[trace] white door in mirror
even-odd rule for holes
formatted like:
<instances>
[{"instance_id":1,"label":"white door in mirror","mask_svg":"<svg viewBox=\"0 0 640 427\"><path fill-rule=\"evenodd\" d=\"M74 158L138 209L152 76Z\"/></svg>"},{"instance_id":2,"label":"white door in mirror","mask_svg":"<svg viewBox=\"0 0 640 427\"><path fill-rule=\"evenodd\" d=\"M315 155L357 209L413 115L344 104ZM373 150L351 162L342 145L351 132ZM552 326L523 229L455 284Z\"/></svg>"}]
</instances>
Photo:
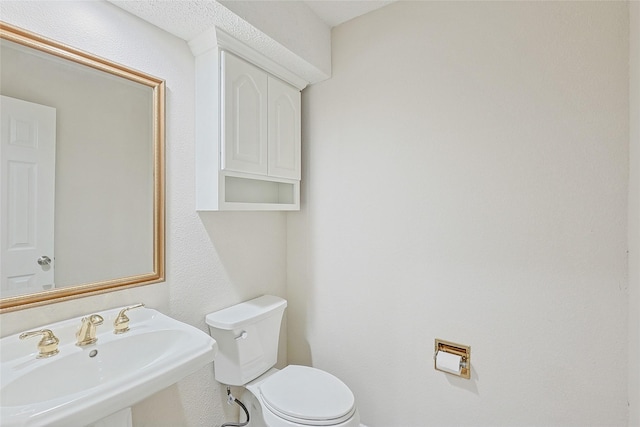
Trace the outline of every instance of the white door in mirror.
<instances>
[{"instance_id":1,"label":"white door in mirror","mask_svg":"<svg viewBox=\"0 0 640 427\"><path fill-rule=\"evenodd\" d=\"M54 210L55 174L56 109L18 99L2 96L0 100L1 123L0 174L0 281L0 297L2 298L54 288Z\"/></svg>"}]
</instances>

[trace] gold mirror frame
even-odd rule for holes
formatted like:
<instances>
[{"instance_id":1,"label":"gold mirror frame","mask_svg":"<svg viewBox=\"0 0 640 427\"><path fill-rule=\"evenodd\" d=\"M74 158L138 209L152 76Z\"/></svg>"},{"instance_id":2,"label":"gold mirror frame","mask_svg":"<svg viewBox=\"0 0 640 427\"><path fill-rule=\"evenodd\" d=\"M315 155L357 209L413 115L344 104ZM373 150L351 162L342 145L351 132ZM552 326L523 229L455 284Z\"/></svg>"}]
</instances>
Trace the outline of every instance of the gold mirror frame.
<instances>
[{"instance_id":1,"label":"gold mirror frame","mask_svg":"<svg viewBox=\"0 0 640 427\"><path fill-rule=\"evenodd\" d=\"M0 313L78 298L138 286L164 281L165 269L165 161L164 157L165 125L165 84L163 80L49 39L28 31L0 21L0 38L82 65L150 87L153 94L153 162L154 168L153 187L153 271L144 274L73 286L0 299Z\"/></svg>"}]
</instances>

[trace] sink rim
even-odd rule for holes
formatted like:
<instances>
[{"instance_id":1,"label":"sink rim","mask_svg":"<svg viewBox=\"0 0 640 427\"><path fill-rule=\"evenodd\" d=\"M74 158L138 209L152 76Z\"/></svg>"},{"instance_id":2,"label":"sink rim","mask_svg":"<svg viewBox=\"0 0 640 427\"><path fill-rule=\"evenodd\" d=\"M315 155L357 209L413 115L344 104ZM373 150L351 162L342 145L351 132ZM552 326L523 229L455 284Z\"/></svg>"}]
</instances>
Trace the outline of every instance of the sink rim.
<instances>
[{"instance_id":1,"label":"sink rim","mask_svg":"<svg viewBox=\"0 0 640 427\"><path fill-rule=\"evenodd\" d=\"M55 364L62 358L104 347L115 341L134 339L150 333L177 330L186 334L188 346L168 346L170 350L142 368L131 371L91 388L34 403L8 406L0 398L0 424L4 426L55 425L89 424L136 403L178 381L187 375L212 362L217 350L217 343L206 333L192 326L176 320L148 307L129 312L131 331L122 335L112 334L111 322L122 307L99 312L105 319L103 330L99 330L97 343L86 347L77 347L74 338L70 343L68 338L80 324L81 316L41 327L61 331L61 336L66 335L58 355L44 359L36 359L37 350L34 342L29 342L32 352L8 359L4 357L1 366L0 391L18 381L19 377ZM24 347L15 334L1 339L2 347L17 346ZM11 353L18 352L12 347Z\"/></svg>"}]
</instances>

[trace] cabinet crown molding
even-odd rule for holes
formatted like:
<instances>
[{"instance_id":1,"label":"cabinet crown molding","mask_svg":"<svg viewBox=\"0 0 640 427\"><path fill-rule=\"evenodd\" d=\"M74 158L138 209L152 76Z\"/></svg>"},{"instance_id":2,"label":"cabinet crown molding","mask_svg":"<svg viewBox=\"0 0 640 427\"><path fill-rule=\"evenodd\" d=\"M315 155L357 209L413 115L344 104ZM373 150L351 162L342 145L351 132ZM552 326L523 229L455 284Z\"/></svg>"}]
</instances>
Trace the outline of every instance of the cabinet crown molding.
<instances>
[{"instance_id":1,"label":"cabinet crown molding","mask_svg":"<svg viewBox=\"0 0 640 427\"><path fill-rule=\"evenodd\" d=\"M301 91L309 84L309 82L265 55L248 46L217 27L213 27L188 42L188 44L194 56L197 57L212 49L227 50L248 61L258 66L273 75L281 79L295 87Z\"/></svg>"}]
</instances>

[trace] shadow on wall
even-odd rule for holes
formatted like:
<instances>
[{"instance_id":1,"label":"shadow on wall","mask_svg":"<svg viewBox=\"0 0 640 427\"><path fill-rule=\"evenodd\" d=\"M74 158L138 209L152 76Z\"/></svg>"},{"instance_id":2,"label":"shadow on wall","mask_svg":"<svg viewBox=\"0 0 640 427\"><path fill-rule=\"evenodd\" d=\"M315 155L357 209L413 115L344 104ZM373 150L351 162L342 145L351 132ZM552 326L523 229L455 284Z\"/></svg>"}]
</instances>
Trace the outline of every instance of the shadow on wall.
<instances>
[{"instance_id":1,"label":"shadow on wall","mask_svg":"<svg viewBox=\"0 0 640 427\"><path fill-rule=\"evenodd\" d=\"M177 384L174 384L137 404L132 409L133 424L142 426L147 425L168 425L168 423L173 423L173 425L187 425L187 421L185 417L185 409L183 405ZM136 414L144 414L144 418L137 417ZM157 404L160 400L164 403L161 405Z\"/></svg>"},{"instance_id":2,"label":"shadow on wall","mask_svg":"<svg viewBox=\"0 0 640 427\"><path fill-rule=\"evenodd\" d=\"M289 364L314 366L312 351L309 341L310 325L314 323L315 279L313 272L313 264L311 260L310 237L306 235L308 229L306 225L307 219L297 213L290 213L287 219L288 231L294 238L288 240L287 267L287 287L286 292L289 303L286 311L288 340L291 344L287 350Z\"/></svg>"},{"instance_id":3,"label":"shadow on wall","mask_svg":"<svg viewBox=\"0 0 640 427\"><path fill-rule=\"evenodd\" d=\"M479 378L477 371L471 362L471 378L469 379L462 378L451 374L443 373L447 380L450 385L460 389L468 391L474 394L479 396L478 384Z\"/></svg>"},{"instance_id":4,"label":"shadow on wall","mask_svg":"<svg viewBox=\"0 0 640 427\"><path fill-rule=\"evenodd\" d=\"M300 344L296 346L295 351L296 356L295 361L290 363L293 364L308 366L313 366L313 361L311 349L308 341L303 339L304 340L296 340Z\"/></svg>"},{"instance_id":5,"label":"shadow on wall","mask_svg":"<svg viewBox=\"0 0 640 427\"><path fill-rule=\"evenodd\" d=\"M215 302L213 311L266 294L275 295L286 299L287 282L286 261L286 217L284 212L199 212L199 217L220 261L214 263L215 267L211 277L204 278L211 286L211 297ZM286 319L281 332L279 349L278 366L287 365L287 348Z\"/></svg>"},{"instance_id":6,"label":"shadow on wall","mask_svg":"<svg viewBox=\"0 0 640 427\"><path fill-rule=\"evenodd\" d=\"M181 383L174 384L137 404L132 409L133 426L145 427L168 426L181 426L198 425L201 420L193 419L194 413L189 414L189 409L182 403L186 400L199 399L205 402L210 407L201 413L216 414L223 414L223 419L230 420L237 419L239 415L237 409L226 404L226 387L213 379L213 365L208 365L202 369L186 378L184 387ZM202 393L193 383L204 376L210 379L211 387L206 387L206 398L190 395L194 393ZM143 417L135 416L142 413Z\"/></svg>"},{"instance_id":7,"label":"shadow on wall","mask_svg":"<svg viewBox=\"0 0 640 427\"><path fill-rule=\"evenodd\" d=\"M221 279L231 281L232 288L239 300L246 300L267 293L284 297L286 289L286 218L282 212L199 212L199 216L220 260L220 267L223 271L218 272Z\"/></svg>"}]
</instances>

